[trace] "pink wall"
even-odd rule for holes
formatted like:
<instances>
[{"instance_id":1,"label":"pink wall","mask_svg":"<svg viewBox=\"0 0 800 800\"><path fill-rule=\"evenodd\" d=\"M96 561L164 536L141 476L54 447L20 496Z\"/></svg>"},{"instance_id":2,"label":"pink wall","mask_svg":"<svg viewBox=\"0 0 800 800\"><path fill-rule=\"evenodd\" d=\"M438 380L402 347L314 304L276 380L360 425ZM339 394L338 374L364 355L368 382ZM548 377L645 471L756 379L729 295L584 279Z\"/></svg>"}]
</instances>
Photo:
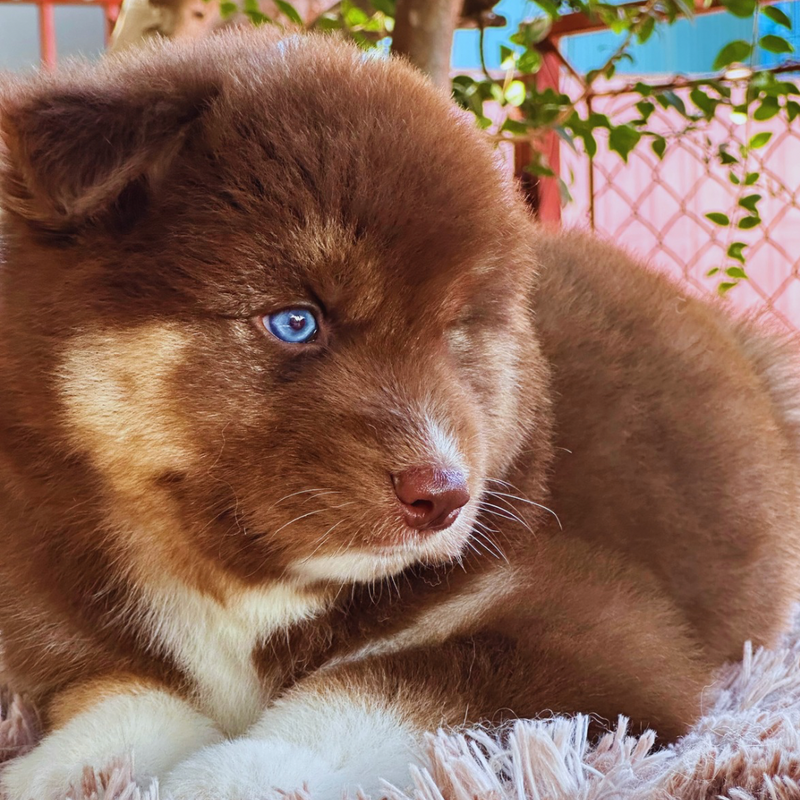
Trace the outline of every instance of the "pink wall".
<instances>
[{"instance_id":1,"label":"pink wall","mask_svg":"<svg viewBox=\"0 0 800 800\"><path fill-rule=\"evenodd\" d=\"M767 310L785 326L800 328L800 118L789 126L784 118L758 124L750 130L733 124L722 110L714 122L673 140L661 162L647 144L630 155L628 166L601 142L594 164L594 210L596 231L645 256L656 268L664 270L697 290L715 292L721 276L705 277L710 267L735 264L724 256L730 242L739 240L751 245L746 251L749 279L728 292L729 302L739 309ZM736 142L765 129L774 132L771 142L751 155L750 170L761 170L763 177L756 191L764 196L759 205L763 225L748 231L721 229L703 216L711 210L731 214L737 199L737 188L728 182L728 168L722 168L710 154L704 142L707 135L715 152L717 145L728 142L731 153L737 150ZM590 193L588 158L561 145L562 172L575 201L562 209L564 224L589 225ZM639 116L632 104L639 98L628 96L594 99L593 110L607 114L616 124ZM686 124L674 110L659 112L651 117L652 129L672 136Z\"/></svg>"}]
</instances>

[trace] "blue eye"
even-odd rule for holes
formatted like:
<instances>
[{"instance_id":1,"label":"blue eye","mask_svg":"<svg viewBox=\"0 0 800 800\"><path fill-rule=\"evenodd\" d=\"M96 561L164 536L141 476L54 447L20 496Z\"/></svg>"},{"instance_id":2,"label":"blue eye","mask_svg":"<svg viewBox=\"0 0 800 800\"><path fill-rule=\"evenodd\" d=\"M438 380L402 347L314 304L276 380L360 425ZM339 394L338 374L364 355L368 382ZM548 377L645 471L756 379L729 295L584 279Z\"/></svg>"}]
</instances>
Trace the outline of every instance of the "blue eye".
<instances>
[{"instance_id":1,"label":"blue eye","mask_svg":"<svg viewBox=\"0 0 800 800\"><path fill-rule=\"evenodd\" d=\"M303 308L290 308L268 315L264 319L265 325L274 336L282 341L293 344L306 343L312 340L316 335L318 328L317 320L314 314L310 310Z\"/></svg>"}]
</instances>

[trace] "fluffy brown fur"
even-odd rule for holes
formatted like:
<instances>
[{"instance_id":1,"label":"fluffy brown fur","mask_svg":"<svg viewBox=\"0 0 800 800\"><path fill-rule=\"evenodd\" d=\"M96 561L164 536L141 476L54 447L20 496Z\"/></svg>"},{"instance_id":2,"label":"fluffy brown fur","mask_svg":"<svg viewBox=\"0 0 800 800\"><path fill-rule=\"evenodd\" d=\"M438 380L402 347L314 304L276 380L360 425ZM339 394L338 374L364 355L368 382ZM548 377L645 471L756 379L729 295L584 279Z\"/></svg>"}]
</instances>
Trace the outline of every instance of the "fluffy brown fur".
<instances>
[{"instance_id":1,"label":"fluffy brown fur","mask_svg":"<svg viewBox=\"0 0 800 800\"><path fill-rule=\"evenodd\" d=\"M670 740L691 725L713 668L738 654L745 639L769 644L784 626L800 580L797 423L800 410L792 351L759 330L680 292L620 252L585 235L535 229L479 132L413 70L319 37L276 38L263 32L155 48L103 64L9 83L2 95L4 243L0 327L0 614L8 681L43 704L50 737L3 779L12 800L55 793L72 774L59 734L123 697L127 711L156 696L213 750L223 734L324 750L311 733L355 704L412 739L437 725L584 710L612 719L621 712ZM407 525L391 477L423 466L462 474L472 497L452 525L423 532ZM283 344L265 329L264 315L296 306L314 310L321 329L308 345ZM166 774L194 748L185 749L138 762L143 774ZM175 797L239 797L231 787L189 788L174 780ZM287 724L292 708L312 715L301 737ZM275 785L292 790L305 779L276 773ZM133 721L120 744L136 744Z\"/></svg>"}]
</instances>

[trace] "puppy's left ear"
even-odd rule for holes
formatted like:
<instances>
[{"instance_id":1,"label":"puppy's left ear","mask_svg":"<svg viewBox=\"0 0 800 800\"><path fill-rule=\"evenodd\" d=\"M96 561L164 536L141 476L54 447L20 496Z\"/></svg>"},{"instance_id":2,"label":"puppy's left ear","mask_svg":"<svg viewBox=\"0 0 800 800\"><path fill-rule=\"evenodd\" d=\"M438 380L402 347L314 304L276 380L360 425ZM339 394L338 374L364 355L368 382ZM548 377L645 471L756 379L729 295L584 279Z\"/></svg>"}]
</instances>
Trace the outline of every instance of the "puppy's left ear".
<instances>
[{"instance_id":1,"label":"puppy's left ear","mask_svg":"<svg viewBox=\"0 0 800 800\"><path fill-rule=\"evenodd\" d=\"M107 85L89 82L87 86L53 86L46 82L3 98L0 102L0 140L4 146L0 176L0 205L41 231L63 232L117 213L135 213L135 207L144 204L151 184L164 174L180 148L190 128L217 93L197 86L163 85L159 87Z\"/></svg>"}]
</instances>

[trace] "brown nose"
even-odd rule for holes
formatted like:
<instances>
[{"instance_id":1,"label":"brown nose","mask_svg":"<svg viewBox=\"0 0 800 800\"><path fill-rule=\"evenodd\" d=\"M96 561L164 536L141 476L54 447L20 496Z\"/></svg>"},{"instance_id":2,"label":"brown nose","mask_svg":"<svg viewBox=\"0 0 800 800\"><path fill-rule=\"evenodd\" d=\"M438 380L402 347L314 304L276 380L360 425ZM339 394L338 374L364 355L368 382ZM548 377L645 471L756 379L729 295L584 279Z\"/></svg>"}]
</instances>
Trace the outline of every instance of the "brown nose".
<instances>
[{"instance_id":1,"label":"brown nose","mask_svg":"<svg viewBox=\"0 0 800 800\"><path fill-rule=\"evenodd\" d=\"M459 470L444 470L431 467L412 467L392 476L394 487L406 522L410 527L422 531L434 531L441 530L451 525L457 517L461 508L469 501L470 495L464 475Z\"/></svg>"}]
</instances>

